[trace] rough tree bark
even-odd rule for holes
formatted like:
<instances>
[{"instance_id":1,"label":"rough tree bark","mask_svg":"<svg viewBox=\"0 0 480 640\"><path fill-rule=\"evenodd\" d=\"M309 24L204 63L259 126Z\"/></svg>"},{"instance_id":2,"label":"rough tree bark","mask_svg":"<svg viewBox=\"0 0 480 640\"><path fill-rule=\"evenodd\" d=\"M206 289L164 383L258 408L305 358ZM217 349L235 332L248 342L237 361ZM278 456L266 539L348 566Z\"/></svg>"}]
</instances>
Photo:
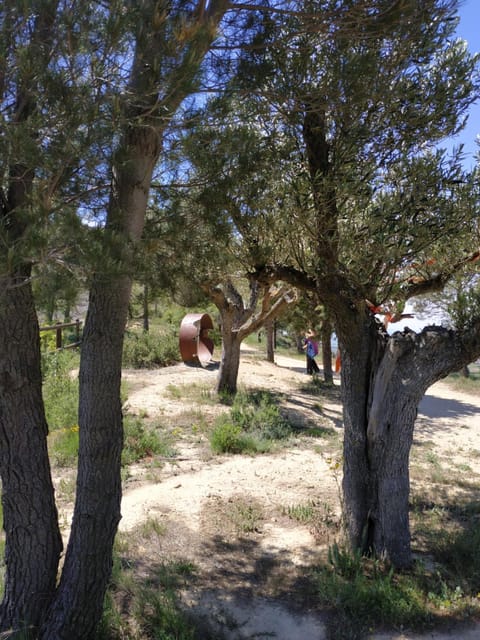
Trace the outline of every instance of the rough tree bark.
<instances>
[{"instance_id":1,"label":"rough tree bark","mask_svg":"<svg viewBox=\"0 0 480 640\"><path fill-rule=\"evenodd\" d=\"M419 335L409 330L389 336L375 319L366 314L363 321L358 323L355 331L353 322L347 335L339 330L342 359L342 380L344 411L344 470L343 487L344 511L349 539L352 547L388 560L397 567L408 567L412 561L409 524L409 459L418 404L429 386L478 356L480 352L480 325L463 334L436 327L425 328Z\"/></svg>"},{"instance_id":2,"label":"rough tree bark","mask_svg":"<svg viewBox=\"0 0 480 640\"><path fill-rule=\"evenodd\" d=\"M266 345L266 357L267 361L273 363L274 361L275 345L275 321L269 321L265 323Z\"/></svg>"},{"instance_id":3,"label":"rough tree bark","mask_svg":"<svg viewBox=\"0 0 480 640\"><path fill-rule=\"evenodd\" d=\"M227 323L222 325L222 349L220 365L220 370L216 385L216 392L219 394L225 393L230 395L236 393L240 359L240 352L242 340L238 331L235 331L228 327L229 323L227 319L223 315L222 320L224 324L226 319Z\"/></svg>"},{"instance_id":4,"label":"rough tree bark","mask_svg":"<svg viewBox=\"0 0 480 640\"><path fill-rule=\"evenodd\" d=\"M62 546L47 449L47 429L41 392L42 386L40 359L39 330L29 280L24 276L2 278L0 296L0 467L2 482L3 523L6 535L5 558L6 567L3 600L0 609L0 630L36 626L55 590L58 564Z\"/></svg>"},{"instance_id":5,"label":"rough tree bark","mask_svg":"<svg viewBox=\"0 0 480 640\"><path fill-rule=\"evenodd\" d=\"M419 334L407 329L389 336L362 299L355 305L351 297L339 295L342 290L349 293L347 284L336 280L331 284L331 278L324 282L325 288L318 289L318 280L289 267L278 266L261 269L255 276L263 284L280 279L294 286L315 291L331 313L336 328L342 359L341 380L342 384L344 431L343 506L348 538L352 548L384 558L398 568L408 567L412 561L409 525L409 457L418 405L426 390L434 383L480 356L480 317L473 318L469 327L461 331L455 331L436 326L426 328Z\"/></svg>"},{"instance_id":6,"label":"rough tree bark","mask_svg":"<svg viewBox=\"0 0 480 640\"><path fill-rule=\"evenodd\" d=\"M107 218L105 250L116 245L121 237L122 254L120 270L110 270L106 265L106 274L96 274L91 291L82 344L80 375L80 407L79 416L80 438L76 501L64 568L57 594L46 616L40 632L41 640L85 640L92 637L101 615L104 597L111 571L113 543L120 517L121 488L120 467L123 436L120 390L123 338L131 289L131 255L142 234L153 172L161 151L162 137L168 122L191 89L200 65L215 36L218 23L227 7L226 0L214 0L206 11L203 1L191 17L193 22L192 38L178 54L177 65L161 88L158 74L165 48L163 39L158 37L155 28L157 6L154 2L144 5L144 25L138 25L135 57L132 68L129 88L130 102L125 114L127 123L122 141L113 159L113 178ZM160 88L166 97L162 100Z\"/></svg>"},{"instance_id":7,"label":"rough tree bark","mask_svg":"<svg viewBox=\"0 0 480 640\"><path fill-rule=\"evenodd\" d=\"M120 398L121 366L123 337L130 293L130 278L124 277L105 282L97 278L91 289L88 310L83 337L80 373L80 407L79 416L80 438L76 502L65 562L56 596L44 621L39 636L46 640L61 639L78 640L91 637L102 613L104 596L111 573L113 544L120 516L121 486L121 455L123 440L122 416Z\"/></svg>"},{"instance_id":8,"label":"rough tree bark","mask_svg":"<svg viewBox=\"0 0 480 640\"><path fill-rule=\"evenodd\" d=\"M3 600L0 609L0 630L36 627L55 590L58 564L62 546L47 449L47 427L42 396L41 363L39 329L31 287L31 258L22 241L28 228L28 220L35 205L32 200L34 172L29 160L17 153L9 167L6 193L0 192L0 230L2 238L0 253L1 276L0 281L0 471L2 482L3 526L6 534L5 557L6 570ZM34 145L36 138L36 128L31 128L30 121L37 108L35 93L38 79L31 74L32 66L19 67L15 101L10 116L16 127ZM36 74L41 75L48 63L53 35L52 27L57 3L51 2L32 22L29 42L24 43L25 60L29 56L36 61Z\"/></svg>"},{"instance_id":9,"label":"rough tree bark","mask_svg":"<svg viewBox=\"0 0 480 640\"><path fill-rule=\"evenodd\" d=\"M320 331L322 354L322 364L324 381L329 384L333 384L332 355L331 341L332 337L332 326L329 320L324 319L322 323L321 332Z\"/></svg>"},{"instance_id":10,"label":"rough tree bark","mask_svg":"<svg viewBox=\"0 0 480 640\"><path fill-rule=\"evenodd\" d=\"M352 547L385 558L398 567L407 567L411 562L408 504L409 490L409 456L418 404L425 391L432 383L477 357L480 352L479 322L471 331L455 333L444 330L424 330L420 335L410 332L389 336L368 307L364 288L358 285L354 276L343 269L339 247L340 235L334 170L324 108L307 101L303 125L303 131L315 208L315 247L317 252L318 268L313 278L304 277L304 286L314 291L325 306L336 328L341 353L344 426L344 458L343 503L348 535ZM404 293L405 299L421 292L422 287L443 287L446 281L445 274L439 273L429 283L414 285ZM291 272L285 279L294 285ZM271 277L280 277L278 270Z\"/></svg>"}]
</instances>

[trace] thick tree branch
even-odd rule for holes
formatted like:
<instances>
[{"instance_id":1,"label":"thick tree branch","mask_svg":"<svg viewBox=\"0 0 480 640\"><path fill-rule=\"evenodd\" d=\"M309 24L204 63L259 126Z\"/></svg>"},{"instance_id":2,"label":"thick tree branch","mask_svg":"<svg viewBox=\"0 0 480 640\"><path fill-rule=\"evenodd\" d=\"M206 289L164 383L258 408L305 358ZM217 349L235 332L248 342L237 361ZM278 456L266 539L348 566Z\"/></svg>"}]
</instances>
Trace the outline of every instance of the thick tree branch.
<instances>
[{"instance_id":1,"label":"thick tree branch","mask_svg":"<svg viewBox=\"0 0 480 640\"><path fill-rule=\"evenodd\" d=\"M414 276L407 278L406 283L403 288L404 299L407 300L413 297L425 295L431 293L442 291L450 279L463 268L469 264L472 264L480 260L480 250L478 250L452 265L446 270L429 277L418 277Z\"/></svg>"}]
</instances>

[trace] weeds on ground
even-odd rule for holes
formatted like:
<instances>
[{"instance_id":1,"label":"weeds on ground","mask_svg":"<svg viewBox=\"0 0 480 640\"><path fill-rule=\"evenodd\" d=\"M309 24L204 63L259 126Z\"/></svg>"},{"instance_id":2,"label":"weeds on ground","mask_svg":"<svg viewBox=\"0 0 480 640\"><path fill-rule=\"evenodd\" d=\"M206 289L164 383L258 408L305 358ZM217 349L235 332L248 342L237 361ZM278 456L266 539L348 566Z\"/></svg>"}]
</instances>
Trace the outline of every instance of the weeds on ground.
<instances>
[{"instance_id":1,"label":"weeds on ground","mask_svg":"<svg viewBox=\"0 0 480 640\"><path fill-rule=\"evenodd\" d=\"M338 398L340 397L340 388L332 382L326 382L317 375L313 375L308 377L307 381L301 383L299 390L303 393L311 395L321 395L329 397Z\"/></svg>"},{"instance_id":2,"label":"weeds on ground","mask_svg":"<svg viewBox=\"0 0 480 640\"><path fill-rule=\"evenodd\" d=\"M454 580L442 568L432 573L427 572L420 562L410 571L398 572L378 560L362 557L360 553L351 553L335 544L329 550L329 564L314 571L312 575L320 603L331 610L330 638L337 640L359 640L374 632L384 628L424 630L433 626L436 621L448 619L461 622L480 613L480 604L470 588L469 594Z\"/></svg>"},{"instance_id":3,"label":"weeds on ground","mask_svg":"<svg viewBox=\"0 0 480 640\"><path fill-rule=\"evenodd\" d=\"M262 508L259 503L252 499L247 499L240 497L229 502L226 507L225 515L227 519L233 526L237 534L246 534L258 531L260 524L264 517Z\"/></svg>"},{"instance_id":4,"label":"weeds on ground","mask_svg":"<svg viewBox=\"0 0 480 640\"><path fill-rule=\"evenodd\" d=\"M142 420L127 415L124 419L124 446L122 450L122 466L125 467L145 458L160 455L171 458L174 454L171 442L166 435L162 435L154 428L146 425ZM49 440L49 446L50 458L55 466L66 468L74 466L78 455L79 443L79 429L78 424L68 428L58 429L50 433Z\"/></svg>"},{"instance_id":5,"label":"weeds on ground","mask_svg":"<svg viewBox=\"0 0 480 640\"><path fill-rule=\"evenodd\" d=\"M48 442L50 458L55 466L65 468L74 466L78 457L79 439L79 430L77 414L78 408L78 377L72 373L78 365L79 354L68 351L56 351L58 352L43 354L42 359L43 392L46 415L50 430ZM143 420L126 415L124 419L124 447L122 453L122 465L126 466L149 456L160 455L169 457L174 454L170 439L164 434L159 432L158 428L147 426Z\"/></svg>"},{"instance_id":6,"label":"weeds on ground","mask_svg":"<svg viewBox=\"0 0 480 640\"><path fill-rule=\"evenodd\" d=\"M193 640L197 637L194 625L179 605L177 593L195 575L195 567L191 562L178 560L149 565L147 575L138 576L137 567L137 551L132 546L131 539L141 546L152 543L154 537L163 535L164 531L162 524L151 521L150 526L141 528L132 535L119 534L115 543L114 561L110 586L105 599L102 621L97 634L97 640L111 640L119 638L127 638L131 640L142 640L146 638L154 638L158 640Z\"/></svg>"},{"instance_id":7,"label":"weeds on ground","mask_svg":"<svg viewBox=\"0 0 480 640\"><path fill-rule=\"evenodd\" d=\"M187 385L185 384L179 385L169 384L166 388L167 393L172 399L179 400L186 398L191 402L198 404L205 404L210 405L218 403L218 395L212 390L211 386L192 383Z\"/></svg>"},{"instance_id":8,"label":"weeds on ground","mask_svg":"<svg viewBox=\"0 0 480 640\"><path fill-rule=\"evenodd\" d=\"M79 366L79 354L72 351L65 350L42 354L42 364L43 394L46 417L50 430L69 429L78 424L78 377L72 373Z\"/></svg>"},{"instance_id":9,"label":"weeds on ground","mask_svg":"<svg viewBox=\"0 0 480 640\"><path fill-rule=\"evenodd\" d=\"M480 529L478 525L480 517L480 500L462 502L458 497L455 504L436 502L416 496L413 503L413 530L416 537L429 554L442 569L442 574L455 588L459 587L463 593L476 598L480 607ZM478 495L478 486L474 495Z\"/></svg>"},{"instance_id":10,"label":"weeds on ground","mask_svg":"<svg viewBox=\"0 0 480 640\"><path fill-rule=\"evenodd\" d=\"M286 506L282 510L282 514L287 516L292 519L303 524L308 524L313 525L319 520L335 528L338 526L338 521L330 505L325 502L318 502L314 500L307 501L309 502Z\"/></svg>"},{"instance_id":11,"label":"weeds on ground","mask_svg":"<svg viewBox=\"0 0 480 640\"><path fill-rule=\"evenodd\" d=\"M48 444L50 459L55 467L66 468L74 466L78 456L79 444L79 428L76 423L72 426L54 430L49 433Z\"/></svg>"},{"instance_id":12,"label":"weeds on ground","mask_svg":"<svg viewBox=\"0 0 480 640\"><path fill-rule=\"evenodd\" d=\"M330 548L327 565L315 568L312 573L312 579L319 603L331 611L331 625L330 638L337 640L358 640L380 629L412 629L419 632L447 621L458 624L477 618L480 614L480 531L478 524L480 513L480 502L476 501L455 506L438 504L417 497L413 504L412 528L416 546L428 554L424 562L419 558L410 571L396 571L380 560L364 557L359 553L352 553L336 543ZM291 516L308 518L310 514L309 510L291 508Z\"/></svg>"},{"instance_id":13,"label":"weeds on ground","mask_svg":"<svg viewBox=\"0 0 480 640\"><path fill-rule=\"evenodd\" d=\"M480 368L478 364L469 365L470 375L466 377L460 373L454 373L449 375L445 380L453 389L466 393L478 394L480 390Z\"/></svg>"},{"instance_id":14,"label":"weeds on ground","mask_svg":"<svg viewBox=\"0 0 480 640\"><path fill-rule=\"evenodd\" d=\"M127 466L145 458L155 456L173 457L175 453L170 437L164 432L152 426L148 426L140 419L127 415L124 419L124 444L122 452L122 466Z\"/></svg>"},{"instance_id":15,"label":"weeds on ground","mask_svg":"<svg viewBox=\"0 0 480 640\"><path fill-rule=\"evenodd\" d=\"M212 450L216 453L263 453L271 450L275 442L286 439L293 433L290 425L282 415L278 406L278 402L273 395L267 392L261 391L259 392L239 392L235 397L228 413L222 414L216 419L214 427L210 435L210 442Z\"/></svg>"}]
</instances>

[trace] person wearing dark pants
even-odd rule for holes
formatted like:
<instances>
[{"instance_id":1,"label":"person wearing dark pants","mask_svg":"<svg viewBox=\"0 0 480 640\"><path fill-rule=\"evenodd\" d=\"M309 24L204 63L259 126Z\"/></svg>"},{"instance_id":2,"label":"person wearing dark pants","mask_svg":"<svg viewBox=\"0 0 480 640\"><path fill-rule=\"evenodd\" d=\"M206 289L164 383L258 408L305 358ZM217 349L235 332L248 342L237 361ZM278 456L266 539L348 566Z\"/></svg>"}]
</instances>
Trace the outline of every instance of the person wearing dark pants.
<instances>
[{"instance_id":1,"label":"person wearing dark pants","mask_svg":"<svg viewBox=\"0 0 480 640\"><path fill-rule=\"evenodd\" d=\"M305 337L303 348L306 352L306 362L307 374L312 375L319 373L319 368L316 362L315 358L318 353L318 343L314 339L315 335L312 331L308 331Z\"/></svg>"}]
</instances>

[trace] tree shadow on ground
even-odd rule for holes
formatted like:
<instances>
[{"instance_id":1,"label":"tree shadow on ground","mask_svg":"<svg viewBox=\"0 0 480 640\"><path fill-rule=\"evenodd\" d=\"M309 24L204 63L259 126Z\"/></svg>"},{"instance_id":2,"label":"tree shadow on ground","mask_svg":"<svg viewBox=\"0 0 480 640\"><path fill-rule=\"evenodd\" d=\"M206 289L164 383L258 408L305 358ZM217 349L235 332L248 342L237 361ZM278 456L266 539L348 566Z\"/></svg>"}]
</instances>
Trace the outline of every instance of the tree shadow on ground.
<instances>
[{"instance_id":1,"label":"tree shadow on ground","mask_svg":"<svg viewBox=\"0 0 480 640\"><path fill-rule=\"evenodd\" d=\"M438 397L432 394L426 394L419 405L415 428L416 433L423 435L436 435L440 429L446 434L458 432L462 425L459 426L459 421L463 419L470 421L473 417L478 416L478 423L480 426L480 410L476 405L458 400ZM442 420L441 424L433 422L436 420Z\"/></svg>"},{"instance_id":2,"label":"tree shadow on ground","mask_svg":"<svg viewBox=\"0 0 480 640\"><path fill-rule=\"evenodd\" d=\"M464 417L468 417L478 415L480 425L480 411L478 406L454 399L442 398L436 396L432 394L426 394L419 404L419 414L429 419L444 418L451 418L456 419Z\"/></svg>"},{"instance_id":3,"label":"tree shadow on ground","mask_svg":"<svg viewBox=\"0 0 480 640\"><path fill-rule=\"evenodd\" d=\"M304 555L301 564L296 563L287 551L264 549L261 536L254 534L227 540L219 534L202 540L200 557L193 559L196 569L182 577L181 594L181 607L196 628L195 640L234 640L275 637L279 640L359 640L372 636L355 616L355 610L349 603L344 608L342 597L351 598L352 587L345 585L345 597L339 590L337 605L326 605L322 597L321 586L316 572L326 571L325 553L314 547L300 549ZM430 629L465 625L465 618L459 613L437 615L430 612L423 623ZM144 568L149 585L155 587L155 575L162 573L165 562L149 562ZM372 626L370 630L384 631L389 627L369 617ZM382 609L382 592L375 589L376 608ZM391 606L392 594L385 595L385 607Z\"/></svg>"}]
</instances>

